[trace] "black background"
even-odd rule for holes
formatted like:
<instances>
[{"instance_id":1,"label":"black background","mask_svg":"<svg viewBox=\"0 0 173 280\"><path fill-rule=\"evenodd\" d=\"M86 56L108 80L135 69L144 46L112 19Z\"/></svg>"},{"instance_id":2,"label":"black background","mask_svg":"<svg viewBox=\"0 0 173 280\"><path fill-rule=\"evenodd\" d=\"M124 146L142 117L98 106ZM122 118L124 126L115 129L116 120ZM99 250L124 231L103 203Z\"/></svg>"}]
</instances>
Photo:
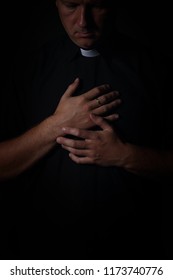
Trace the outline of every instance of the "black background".
<instances>
[{"instance_id":1,"label":"black background","mask_svg":"<svg viewBox=\"0 0 173 280\"><path fill-rule=\"evenodd\" d=\"M1 2L0 17L0 25L1 29L0 38L0 42L1 49L0 53L1 57L1 79L2 83L5 81L9 67L17 49L23 37L29 36L33 33L38 34L39 30L42 30L42 38L44 37L43 32L48 36L54 36L54 32L56 32L56 14L56 10L52 8L55 0L9 0ZM135 38L150 47L157 52L160 52L167 59L172 60L173 56L172 30L173 22L171 4L168 5L164 2L151 7L147 2L142 1L137 5L139 6L133 5L126 6L122 1L118 14L119 16L117 20L119 30L124 33Z\"/></svg>"}]
</instances>

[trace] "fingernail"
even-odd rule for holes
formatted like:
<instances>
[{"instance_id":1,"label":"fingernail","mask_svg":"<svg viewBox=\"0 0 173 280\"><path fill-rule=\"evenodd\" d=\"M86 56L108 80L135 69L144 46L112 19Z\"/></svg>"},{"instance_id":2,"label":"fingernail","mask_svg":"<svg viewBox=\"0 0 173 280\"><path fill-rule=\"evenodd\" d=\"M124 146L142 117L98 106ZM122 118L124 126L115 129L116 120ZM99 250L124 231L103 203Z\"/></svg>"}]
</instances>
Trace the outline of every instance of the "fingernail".
<instances>
[{"instance_id":1,"label":"fingernail","mask_svg":"<svg viewBox=\"0 0 173 280\"><path fill-rule=\"evenodd\" d=\"M75 83L79 81L79 78L76 78L74 81Z\"/></svg>"}]
</instances>

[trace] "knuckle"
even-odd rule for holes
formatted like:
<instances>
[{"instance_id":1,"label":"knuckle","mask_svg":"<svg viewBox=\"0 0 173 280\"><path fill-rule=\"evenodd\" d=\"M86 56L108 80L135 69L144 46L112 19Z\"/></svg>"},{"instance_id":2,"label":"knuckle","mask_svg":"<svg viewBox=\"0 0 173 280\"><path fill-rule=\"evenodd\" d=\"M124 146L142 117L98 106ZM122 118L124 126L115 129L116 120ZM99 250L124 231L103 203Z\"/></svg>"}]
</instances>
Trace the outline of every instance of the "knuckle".
<instances>
[{"instance_id":1,"label":"knuckle","mask_svg":"<svg viewBox=\"0 0 173 280\"><path fill-rule=\"evenodd\" d=\"M107 100L107 96L105 95L100 98L101 103L105 103Z\"/></svg>"},{"instance_id":2,"label":"knuckle","mask_svg":"<svg viewBox=\"0 0 173 280\"><path fill-rule=\"evenodd\" d=\"M117 101L116 100L111 103L111 104L113 107L117 106Z\"/></svg>"},{"instance_id":3,"label":"knuckle","mask_svg":"<svg viewBox=\"0 0 173 280\"><path fill-rule=\"evenodd\" d=\"M99 154L98 153L94 153L92 159L93 164L97 164L99 156Z\"/></svg>"},{"instance_id":4,"label":"knuckle","mask_svg":"<svg viewBox=\"0 0 173 280\"><path fill-rule=\"evenodd\" d=\"M73 147L73 151L76 147L76 143L73 141L72 140L71 147L72 149Z\"/></svg>"},{"instance_id":5,"label":"knuckle","mask_svg":"<svg viewBox=\"0 0 173 280\"><path fill-rule=\"evenodd\" d=\"M89 156L92 160L93 162L95 157L95 152L94 151L90 151Z\"/></svg>"},{"instance_id":6,"label":"knuckle","mask_svg":"<svg viewBox=\"0 0 173 280\"><path fill-rule=\"evenodd\" d=\"M112 107L113 106L117 106L118 105L117 100L115 100L111 102Z\"/></svg>"},{"instance_id":7,"label":"knuckle","mask_svg":"<svg viewBox=\"0 0 173 280\"><path fill-rule=\"evenodd\" d=\"M100 154L98 153L95 154L95 158L96 162L100 157Z\"/></svg>"},{"instance_id":8,"label":"knuckle","mask_svg":"<svg viewBox=\"0 0 173 280\"><path fill-rule=\"evenodd\" d=\"M110 92L112 93L109 93L108 97L109 101L115 100L116 96L115 96L114 92Z\"/></svg>"},{"instance_id":9,"label":"knuckle","mask_svg":"<svg viewBox=\"0 0 173 280\"><path fill-rule=\"evenodd\" d=\"M80 151L79 153L78 149L74 149L74 154L78 156L80 155Z\"/></svg>"},{"instance_id":10,"label":"knuckle","mask_svg":"<svg viewBox=\"0 0 173 280\"><path fill-rule=\"evenodd\" d=\"M115 99L116 97L116 96L115 92L111 92L110 95L110 96L111 99Z\"/></svg>"},{"instance_id":11,"label":"knuckle","mask_svg":"<svg viewBox=\"0 0 173 280\"><path fill-rule=\"evenodd\" d=\"M85 104L87 100L86 96L85 95L81 95L80 97L79 95L79 101L80 99L81 103L84 103Z\"/></svg>"},{"instance_id":12,"label":"knuckle","mask_svg":"<svg viewBox=\"0 0 173 280\"><path fill-rule=\"evenodd\" d=\"M110 90L111 88L112 87L108 84L106 84L105 87L105 89Z\"/></svg>"},{"instance_id":13,"label":"knuckle","mask_svg":"<svg viewBox=\"0 0 173 280\"><path fill-rule=\"evenodd\" d=\"M92 90L90 90L86 92L79 96L84 96L82 97L86 100L89 100L90 98L90 96L92 92Z\"/></svg>"},{"instance_id":14,"label":"knuckle","mask_svg":"<svg viewBox=\"0 0 173 280\"><path fill-rule=\"evenodd\" d=\"M104 87L105 90L110 90L110 85L109 84L105 84Z\"/></svg>"},{"instance_id":15,"label":"knuckle","mask_svg":"<svg viewBox=\"0 0 173 280\"><path fill-rule=\"evenodd\" d=\"M75 162L78 164L80 164L80 159L78 158L76 158Z\"/></svg>"},{"instance_id":16,"label":"knuckle","mask_svg":"<svg viewBox=\"0 0 173 280\"><path fill-rule=\"evenodd\" d=\"M75 131L75 136L79 137L80 133L80 130L76 128Z\"/></svg>"},{"instance_id":17,"label":"knuckle","mask_svg":"<svg viewBox=\"0 0 173 280\"><path fill-rule=\"evenodd\" d=\"M109 109L107 105L103 106L103 113L106 113Z\"/></svg>"},{"instance_id":18,"label":"knuckle","mask_svg":"<svg viewBox=\"0 0 173 280\"><path fill-rule=\"evenodd\" d=\"M86 112L90 111L90 108L89 103L85 103L83 107L83 110Z\"/></svg>"},{"instance_id":19,"label":"knuckle","mask_svg":"<svg viewBox=\"0 0 173 280\"><path fill-rule=\"evenodd\" d=\"M97 87L95 90L96 95L97 94L101 94L103 91L103 87L99 86L101 87Z\"/></svg>"},{"instance_id":20,"label":"knuckle","mask_svg":"<svg viewBox=\"0 0 173 280\"><path fill-rule=\"evenodd\" d=\"M89 101L88 100L87 96L88 95L84 94L80 96L82 101L85 102Z\"/></svg>"},{"instance_id":21,"label":"knuckle","mask_svg":"<svg viewBox=\"0 0 173 280\"><path fill-rule=\"evenodd\" d=\"M109 89L110 91L110 86L107 84L100 86L96 88L98 93L102 94L103 93L108 91Z\"/></svg>"},{"instance_id":22,"label":"knuckle","mask_svg":"<svg viewBox=\"0 0 173 280\"><path fill-rule=\"evenodd\" d=\"M86 141L83 141L82 149L83 147L83 149L87 149L88 147Z\"/></svg>"}]
</instances>

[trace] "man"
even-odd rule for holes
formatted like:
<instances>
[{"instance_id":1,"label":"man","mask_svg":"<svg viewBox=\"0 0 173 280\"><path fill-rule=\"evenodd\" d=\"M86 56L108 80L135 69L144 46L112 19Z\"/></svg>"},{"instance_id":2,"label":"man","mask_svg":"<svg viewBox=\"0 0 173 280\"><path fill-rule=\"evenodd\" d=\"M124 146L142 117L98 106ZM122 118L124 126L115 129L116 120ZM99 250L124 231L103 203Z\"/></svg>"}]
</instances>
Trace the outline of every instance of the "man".
<instances>
[{"instance_id":1,"label":"man","mask_svg":"<svg viewBox=\"0 0 173 280\"><path fill-rule=\"evenodd\" d=\"M160 225L162 221L162 199L163 178L168 178L172 172L171 129L166 130L162 138L160 132L164 127L164 108L162 104L162 94L157 75L153 76L152 64L143 48L124 38L116 33L114 18L114 1L98 0L55 0L62 26L57 38L37 48L25 51L15 65L13 79L3 100L1 132L3 131L0 147L0 176L10 193L10 197L16 199L10 204L10 209L15 209L13 215L10 211L7 216L13 229L13 240L10 233L11 254L16 258L77 259L156 258L165 256ZM119 94L123 102L120 104ZM169 148L169 153L164 150Z\"/></svg>"}]
</instances>

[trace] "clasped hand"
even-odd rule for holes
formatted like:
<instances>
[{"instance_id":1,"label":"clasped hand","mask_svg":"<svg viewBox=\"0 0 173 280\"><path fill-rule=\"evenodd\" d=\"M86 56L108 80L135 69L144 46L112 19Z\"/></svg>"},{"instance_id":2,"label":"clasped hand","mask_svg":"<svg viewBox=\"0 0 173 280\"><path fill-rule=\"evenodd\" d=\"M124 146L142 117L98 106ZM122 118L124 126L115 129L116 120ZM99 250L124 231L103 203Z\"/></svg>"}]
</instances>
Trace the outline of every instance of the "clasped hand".
<instances>
[{"instance_id":1,"label":"clasped hand","mask_svg":"<svg viewBox=\"0 0 173 280\"><path fill-rule=\"evenodd\" d=\"M71 159L75 162L79 164L96 164L102 166L122 166L121 158L124 151L125 145L120 139L117 135L113 127L109 124L101 117L91 114L90 117L93 123L101 128L101 130L95 131L79 129L77 128L63 127L62 130L64 134L64 137L57 137L57 143L61 145L65 150L69 151L69 155ZM77 136L80 140L69 139L65 137L67 135Z\"/></svg>"}]
</instances>

